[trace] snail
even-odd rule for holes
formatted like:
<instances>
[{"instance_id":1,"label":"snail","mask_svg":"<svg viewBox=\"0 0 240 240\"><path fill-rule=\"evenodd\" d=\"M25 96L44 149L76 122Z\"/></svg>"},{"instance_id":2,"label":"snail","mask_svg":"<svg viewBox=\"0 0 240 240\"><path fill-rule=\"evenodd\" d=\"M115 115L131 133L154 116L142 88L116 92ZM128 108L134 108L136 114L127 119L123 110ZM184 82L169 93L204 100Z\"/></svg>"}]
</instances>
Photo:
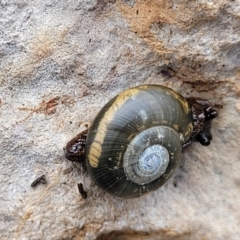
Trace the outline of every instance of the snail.
<instances>
[{"instance_id":1,"label":"snail","mask_svg":"<svg viewBox=\"0 0 240 240\"><path fill-rule=\"evenodd\" d=\"M191 98L185 98L171 89L160 85L141 85L124 91L113 98L102 108L91 125L90 128L80 133L67 144L64 150L67 158L72 161L82 162L86 167L88 172L95 183L103 190L115 196L127 198L134 198L159 188L172 176L174 171L179 165L181 159L182 153L189 149L193 141L197 141L205 146L209 145L212 138L210 130L211 126L211 120L217 116L217 112L206 100Z\"/></svg>"}]
</instances>

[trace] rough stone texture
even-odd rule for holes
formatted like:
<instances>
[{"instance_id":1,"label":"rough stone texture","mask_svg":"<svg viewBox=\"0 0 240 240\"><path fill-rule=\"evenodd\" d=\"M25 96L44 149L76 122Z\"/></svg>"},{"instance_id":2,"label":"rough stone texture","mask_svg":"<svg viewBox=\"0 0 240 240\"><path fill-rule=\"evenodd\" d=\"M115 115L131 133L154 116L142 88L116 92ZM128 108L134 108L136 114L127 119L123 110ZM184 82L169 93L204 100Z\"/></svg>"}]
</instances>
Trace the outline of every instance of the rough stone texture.
<instances>
[{"instance_id":1,"label":"rough stone texture","mask_svg":"<svg viewBox=\"0 0 240 240\"><path fill-rule=\"evenodd\" d=\"M214 0L210 1L202 0L193 1L181 0L89 0L70 1L47 0L43 1L3 0L0 4L0 61L1 65L0 80L0 143L1 147L0 200L0 235L2 239L145 239L239 239L240 231L240 160L240 127L239 123L240 105L239 101L240 67L240 1ZM184 95L210 99L219 111L219 118L214 121L212 132L214 139L209 147L204 147L197 143L184 155L182 165L171 180L162 188L138 199L128 200L116 198L105 193L93 184L89 176L74 164L65 159L62 148L68 140L80 131L83 122L92 120L101 107L112 97L123 90L133 86L147 83L157 83L170 87ZM88 199L82 199L77 190L77 182L83 182L88 194ZM46 176L47 184L31 188L31 183L42 174Z\"/></svg>"}]
</instances>

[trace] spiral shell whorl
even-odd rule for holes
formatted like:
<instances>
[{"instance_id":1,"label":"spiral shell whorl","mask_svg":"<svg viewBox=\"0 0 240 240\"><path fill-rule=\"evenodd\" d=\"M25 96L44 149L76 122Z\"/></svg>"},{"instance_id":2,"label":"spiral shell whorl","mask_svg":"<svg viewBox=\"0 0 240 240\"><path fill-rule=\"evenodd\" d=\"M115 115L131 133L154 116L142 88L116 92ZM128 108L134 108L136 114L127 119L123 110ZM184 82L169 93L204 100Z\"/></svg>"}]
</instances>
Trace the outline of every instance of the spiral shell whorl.
<instances>
[{"instance_id":1,"label":"spiral shell whorl","mask_svg":"<svg viewBox=\"0 0 240 240\"><path fill-rule=\"evenodd\" d=\"M164 184L178 164L178 161L181 155L182 143L191 137L193 127L191 111L186 100L180 95L168 88L157 85L146 85L127 90L121 93L107 103L101 110L96 117L88 133L86 145L86 163L89 173L96 184L105 191L117 196L130 198L137 197L149 191L155 190ZM133 157L131 157L131 148L135 149L133 155L137 152L140 154L135 158L137 159L143 154L146 147L153 145L160 145L167 149L169 153L169 162L164 174L161 175L162 170L154 172L153 177L146 176L150 170L144 171L144 160L138 164L138 170L125 170L129 166L132 168L133 163L129 163ZM133 146L132 142L139 134L143 134L146 130L148 140L139 148ZM168 140L159 136L166 135L178 140ZM140 169L141 176L137 177L133 174ZM156 158L154 160L157 167L161 164ZM129 153L130 158L126 161L126 157ZM140 179L145 173L146 175L142 180ZM169 146L176 146L169 150ZM174 152L174 158L171 157Z\"/></svg>"},{"instance_id":2,"label":"spiral shell whorl","mask_svg":"<svg viewBox=\"0 0 240 240\"><path fill-rule=\"evenodd\" d=\"M124 163L123 161L124 170L129 179L134 182L138 184L146 184L152 182L160 177L165 173L165 177L169 177L170 171L166 171L170 165L170 169L175 169L178 164L179 160L181 156L181 144L179 134L171 128L162 126L157 126L148 129L142 132L134 138L128 146L126 151L124 155Z\"/></svg>"}]
</instances>

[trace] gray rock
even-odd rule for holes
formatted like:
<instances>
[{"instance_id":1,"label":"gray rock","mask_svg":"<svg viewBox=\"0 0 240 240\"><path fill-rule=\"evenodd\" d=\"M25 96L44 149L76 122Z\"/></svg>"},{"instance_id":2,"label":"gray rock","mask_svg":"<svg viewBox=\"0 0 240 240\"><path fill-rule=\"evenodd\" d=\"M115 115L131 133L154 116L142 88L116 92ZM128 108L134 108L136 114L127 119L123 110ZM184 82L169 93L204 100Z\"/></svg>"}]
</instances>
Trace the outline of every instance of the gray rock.
<instances>
[{"instance_id":1,"label":"gray rock","mask_svg":"<svg viewBox=\"0 0 240 240\"><path fill-rule=\"evenodd\" d=\"M240 190L239 137L240 133L239 116L240 37L239 24L240 4L236 1L170 1L145 0L147 1L108 0L60 1L55 0L37 1L0 1L0 112L1 180L0 215L0 231L1 239L175 239L238 239L240 234L239 224L240 214ZM206 148L197 143L184 155L182 165L172 178L159 190L137 199L129 200L116 198L105 193L92 183L90 178L82 169L65 159L63 149L67 142L82 129L82 122L91 121L104 104L122 90L141 84L156 83L170 87L184 95L209 99L218 109L219 117L213 121L212 133L214 138L210 146ZM48 184L41 184L31 189L31 183L44 173ZM85 200L78 194L77 182L82 182L89 197Z\"/></svg>"}]
</instances>

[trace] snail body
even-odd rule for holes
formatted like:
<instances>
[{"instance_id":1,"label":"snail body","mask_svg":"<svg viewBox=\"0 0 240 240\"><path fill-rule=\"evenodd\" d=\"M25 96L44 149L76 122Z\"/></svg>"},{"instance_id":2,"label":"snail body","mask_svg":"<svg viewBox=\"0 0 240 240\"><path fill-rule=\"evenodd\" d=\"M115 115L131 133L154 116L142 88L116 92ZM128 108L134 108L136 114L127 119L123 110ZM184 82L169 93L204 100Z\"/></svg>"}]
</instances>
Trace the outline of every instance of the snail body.
<instances>
[{"instance_id":1,"label":"snail body","mask_svg":"<svg viewBox=\"0 0 240 240\"><path fill-rule=\"evenodd\" d=\"M83 160L89 173L95 183L106 192L119 197L131 198L138 197L150 191L156 190L164 184L172 175L174 171L178 166L181 159L182 152L188 149L192 142L197 139L204 145L209 145L211 138L210 127L206 128L206 122L217 116L217 112L210 107L206 102L200 102L194 99L188 100L171 89L158 85L144 85L129 89L121 93L108 102L100 111L93 122L87 133ZM67 158L73 160L72 156L76 156L75 148L77 144L70 141L66 148L65 153ZM208 113L208 119L203 118ZM202 130L206 129L206 133ZM203 134L199 137L199 133Z\"/></svg>"}]
</instances>

